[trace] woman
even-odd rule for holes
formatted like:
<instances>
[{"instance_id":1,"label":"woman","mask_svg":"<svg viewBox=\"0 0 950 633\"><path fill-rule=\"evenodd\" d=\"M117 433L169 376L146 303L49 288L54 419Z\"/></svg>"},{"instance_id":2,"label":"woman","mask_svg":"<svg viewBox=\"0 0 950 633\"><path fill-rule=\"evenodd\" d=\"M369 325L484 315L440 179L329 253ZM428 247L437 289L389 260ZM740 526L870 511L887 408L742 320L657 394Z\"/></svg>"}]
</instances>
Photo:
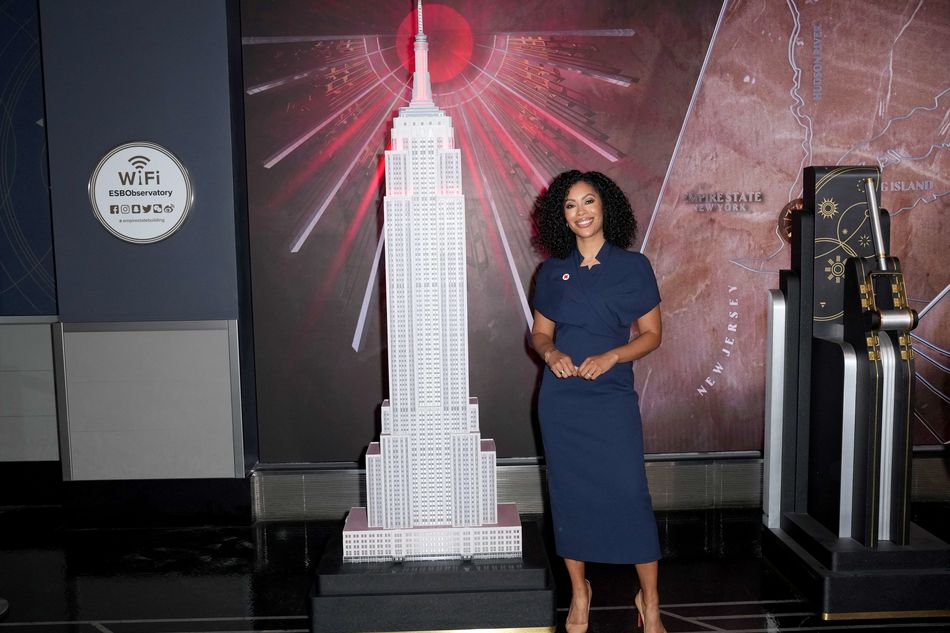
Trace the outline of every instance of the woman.
<instances>
[{"instance_id":1,"label":"woman","mask_svg":"<svg viewBox=\"0 0 950 633\"><path fill-rule=\"evenodd\" d=\"M645 476L640 416L631 363L657 348L661 341L660 298L650 263L642 254L625 250L635 238L636 222L626 196L612 180L597 172L568 171L558 176L539 200L534 212L539 244L553 256L540 267L536 283L531 344L547 366L540 389L539 412L546 459L549 492L557 551L564 559L572 582L572 600L567 620L568 633L585 633L592 590L585 577L585 562L635 563L641 589L635 596L639 627L642 621L648 633L665 632L660 620L657 573L660 554L656 524ZM630 341L631 325L635 323L639 335Z\"/></svg>"}]
</instances>

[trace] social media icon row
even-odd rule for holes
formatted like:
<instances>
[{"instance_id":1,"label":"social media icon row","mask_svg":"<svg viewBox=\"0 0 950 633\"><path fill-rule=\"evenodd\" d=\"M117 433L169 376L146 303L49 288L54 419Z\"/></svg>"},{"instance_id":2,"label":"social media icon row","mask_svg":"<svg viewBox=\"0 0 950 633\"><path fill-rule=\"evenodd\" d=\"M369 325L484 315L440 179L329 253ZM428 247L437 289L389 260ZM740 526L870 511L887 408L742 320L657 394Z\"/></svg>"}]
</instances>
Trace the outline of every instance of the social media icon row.
<instances>
[{"instance_id":1,"label":"social media icon row","mask_svg":"<svg viewBox=\"0 0 950 633\"><path fill-rule=\"evenodd\" d=\"M172 204L164 205L156 203L157 204L145 205L134 204L130 205L110 205L110 214L137 214L160 213L171 213L175 211L175 206Z\"/></svg>"}]
</instances>

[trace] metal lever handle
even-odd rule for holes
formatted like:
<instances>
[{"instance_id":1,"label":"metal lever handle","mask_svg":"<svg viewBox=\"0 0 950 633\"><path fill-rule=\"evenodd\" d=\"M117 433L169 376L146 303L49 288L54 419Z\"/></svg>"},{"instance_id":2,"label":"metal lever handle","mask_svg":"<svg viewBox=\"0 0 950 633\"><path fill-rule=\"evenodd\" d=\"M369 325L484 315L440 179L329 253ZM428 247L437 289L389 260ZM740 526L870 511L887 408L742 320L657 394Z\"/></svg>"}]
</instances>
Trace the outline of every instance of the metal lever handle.
<instances>
[{"instance_id":1,"label":"metal lever handle","mask_svg":"<svg viewBox=\"0 0 950 633\"><path fill-rule=\"evenodd\" d=\"M881 270L887 270L887 254L884 242L879 209L875 192L876 189L873 177L868 177L865 181L865 191L868 208L868 215L870 220L875 251Z\"/></svg>"}]
</instances>

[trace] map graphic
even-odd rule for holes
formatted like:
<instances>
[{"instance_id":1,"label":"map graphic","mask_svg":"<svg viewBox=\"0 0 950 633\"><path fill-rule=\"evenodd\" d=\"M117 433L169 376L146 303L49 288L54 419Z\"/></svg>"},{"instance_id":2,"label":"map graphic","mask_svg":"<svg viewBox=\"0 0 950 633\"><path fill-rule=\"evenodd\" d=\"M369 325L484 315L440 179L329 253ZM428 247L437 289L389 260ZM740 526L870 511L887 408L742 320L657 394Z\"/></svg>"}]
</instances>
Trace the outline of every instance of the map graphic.
<instances>
[{"instance_id":1,"label":"map graphic","mask_svg":"<svg viewBox=\"0 0 950 633\"><path fill-rule=\"evenodd\" d=\"M950 227L944 219L950 194L950 48L946 44L950 18L944 3L919 0L865 3L789 0L785 2L728 2L714 36L710 55L643 248L656 267L664 294L664 345L643 362L641 392L649 446L663 451L690 446L695 450L754 449L761 445L766 335L766 289L778 287L778 270L789 267L790 246L782 237L780 209L801 194L801 170L808 165L878 165L882 171L882 204L891 214L891 253L902 260L909 298L922 319L914 335L917 376L914 441L920 445L950 442L950 299L946 298L950 281ZM831 201L819 200L815 221L862 227ZM751 192L763 202L709 204L696 201L725 192ZM830 276L844 270L834 255L823 262ZM870 236L850 235L863 247Z\"/></svg>"}]
</instances>

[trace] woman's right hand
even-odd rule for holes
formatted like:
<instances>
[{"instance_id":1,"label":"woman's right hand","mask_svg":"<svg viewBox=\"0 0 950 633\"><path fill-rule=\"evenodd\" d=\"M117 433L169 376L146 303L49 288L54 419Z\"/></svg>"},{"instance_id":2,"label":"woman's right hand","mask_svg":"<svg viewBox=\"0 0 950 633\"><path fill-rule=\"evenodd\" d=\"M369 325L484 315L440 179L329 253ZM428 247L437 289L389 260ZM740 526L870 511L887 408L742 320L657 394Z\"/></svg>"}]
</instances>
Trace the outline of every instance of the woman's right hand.
<instances>
[{"instance_id":1,"label":"woman's right hand","mask_svg":"<svg viewBox=\"0 0 950 633\"><path fill-rule=\"evenodd\" d=\"M564 378L576 376L578 369L574 364L572 360L568 355L563 353L556 349L553 349L547 354L546 363L557 378Z\"/></svg>"},{"instance_id":2,"label":"woman's right hand","mask_svg":"<svg viewBox=\"0 0 950 633\"><path fill-rule=\"evenodd\" d=\"M542 358L544 362L558 378L576 377L578 369L569 356L561 352L554 347L554 338L556 326L555 322L549 319L535 309L531 338L532 347Z\"/></svg>"}]
</instances>

